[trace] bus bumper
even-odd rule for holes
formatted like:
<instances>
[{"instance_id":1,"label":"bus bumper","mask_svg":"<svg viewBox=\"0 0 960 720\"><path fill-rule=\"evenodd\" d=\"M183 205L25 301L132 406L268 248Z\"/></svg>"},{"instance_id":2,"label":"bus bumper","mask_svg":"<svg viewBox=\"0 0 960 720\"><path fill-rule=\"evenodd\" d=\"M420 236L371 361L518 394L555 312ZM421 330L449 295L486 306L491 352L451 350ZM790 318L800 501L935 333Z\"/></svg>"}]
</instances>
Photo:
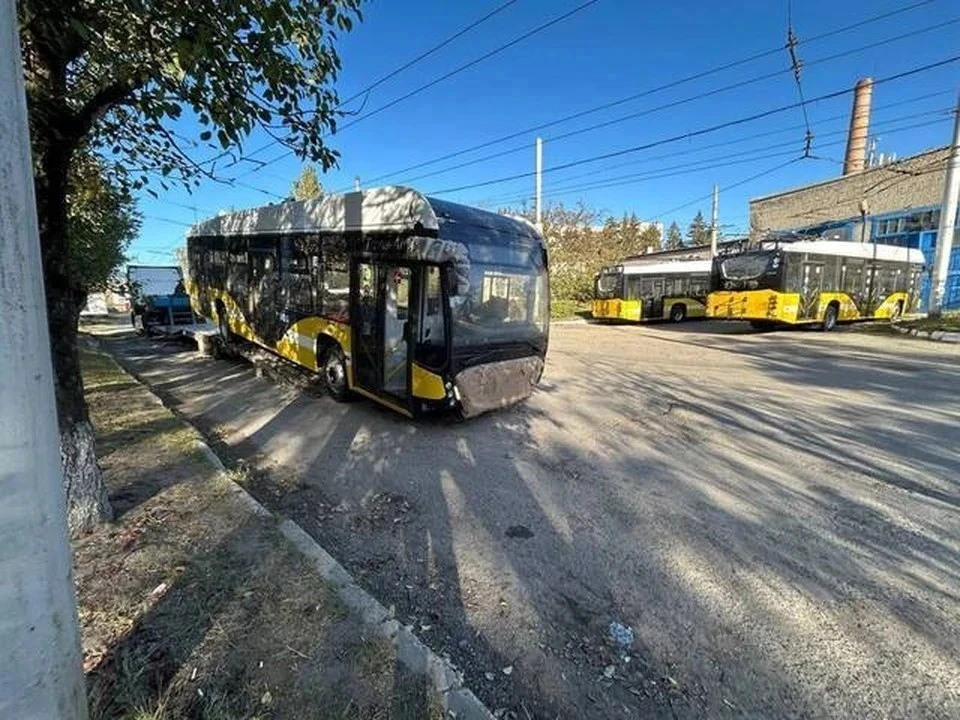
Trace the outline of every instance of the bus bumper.
<instances>
[{"instance_id":1,"label":"bus bumper","mask_svg":"<svg viewBox=\"0 0 960 720\"><path fill-rule=\"evenodd\" d=\"M468 368L457 374L453 381L463 417L473 417L482 413L512 405L529 397L541 375L544 364L543 359L537 356L531 356L478 365Z\"/></svg>"},{"instance_id":2,"label":"bus bumper","mask_svg":"<svg viewBox=\"0 0 960 720\"><path fill-rule=\"evenodd\" d=\"M642 312L642 304L640 300L602 299L594 299L592 303L591 314L596 319L640 321Z\"/></svg>"},{"instance_id":3,"label":"bus bumper","mask_svg":"<svg viewBox=\"0 0 960 720\"><path fill-rule=\"evenodd\" d=\"M706 316L714 319L747 320L792 323L796 322L800 295L792 293L781 293L771 290L752 290L750 291L717 291L710 294L707 299Z\"/></svg>"}]
</instances>

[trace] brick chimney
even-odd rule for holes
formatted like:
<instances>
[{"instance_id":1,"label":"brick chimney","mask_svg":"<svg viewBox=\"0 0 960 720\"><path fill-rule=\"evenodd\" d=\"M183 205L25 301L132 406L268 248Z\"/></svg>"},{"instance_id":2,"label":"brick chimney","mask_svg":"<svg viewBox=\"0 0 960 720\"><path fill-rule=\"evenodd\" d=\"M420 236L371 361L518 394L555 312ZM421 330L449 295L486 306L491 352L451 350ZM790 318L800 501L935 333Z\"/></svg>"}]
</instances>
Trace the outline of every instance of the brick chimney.
<instances>
[{"instance_id":1,"label":"brick chimney","mask_svg":"<svg viewBox=\"0 0 960 720\"><path fill-rule=\"evenodd\" d=\"M873 80L869 78L863 78L856 83L854 94L854 98L843 170L843 175L851 175L863 171L866 165L867 143L871 106Z\"/></svg>"}]
</instances>

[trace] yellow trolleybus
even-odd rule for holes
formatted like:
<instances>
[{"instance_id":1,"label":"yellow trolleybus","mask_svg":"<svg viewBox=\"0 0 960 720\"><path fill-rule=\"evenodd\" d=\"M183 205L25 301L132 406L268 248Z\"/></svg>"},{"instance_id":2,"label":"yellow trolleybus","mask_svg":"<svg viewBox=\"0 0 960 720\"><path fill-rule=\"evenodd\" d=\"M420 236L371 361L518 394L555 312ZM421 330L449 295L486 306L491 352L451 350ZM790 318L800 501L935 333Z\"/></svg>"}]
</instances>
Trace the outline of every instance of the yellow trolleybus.
<instances>
[{"instance_id":1,"label":"yellow trolleybus","mask_svg":"<svg viewBox=\"0 0 960 720\"><path fill-rule=\"evenodd\" d=\"M715 257L707 310L709 318L747 320L759 328L780 324L818 324L825 330L832 330L839 322L876 318L895 318L915 308L924 259L920 250L888 245L817 239L816 240L764 241L758 246Z\"/></svg>"},{"instance_id":2,"label":"yellow trolleybus","mask_svg":"<svg viewBox=\"0 0 960 720\"><path fill-rule=\"evenodd\" d=\"M466 417L528 397L541 374L548 341L549 297L546 244L529 222L430 198L408 188L389 187L301 202L289 202L224 215L197 224L188 233L188 288L196 310L215 320L224 339L239 335L321 375L330 394L338 400L355 391L408 415L440 408L456 408Z\"/></svg>"},{"instance_id":3,"label":"yellow trolleybus","mask_svg":"<svg viewBox=\"0 0 960 720\"><path fill-rule=\"evenodd\" d=\"M705 306L710 282L711 260L644 261L640 260L603 269L595 278L592 314L595 319L625 321L670 320L676 322L705 316Z\"/></svg>"}]
</instances>

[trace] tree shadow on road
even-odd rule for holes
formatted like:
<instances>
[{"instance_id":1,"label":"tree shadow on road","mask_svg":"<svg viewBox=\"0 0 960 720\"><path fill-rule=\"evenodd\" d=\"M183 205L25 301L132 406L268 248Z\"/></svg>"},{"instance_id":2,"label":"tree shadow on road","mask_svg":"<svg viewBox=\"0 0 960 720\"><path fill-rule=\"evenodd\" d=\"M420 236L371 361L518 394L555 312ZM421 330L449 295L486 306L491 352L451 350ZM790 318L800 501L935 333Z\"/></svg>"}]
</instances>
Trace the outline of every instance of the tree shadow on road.
<instances>
[{"instance_id":1,"label":"tree shadow on road","mask_svg":"<svg viewBox=\"0 0 960 720\"><path fill-rule=\"evenodd\" d=\"M721 349L736 353L771 383L769 387L689 385L683 373L637 371L609 358L591 360L589 373L547 374L547 389L523 406L455 425L410 422L365 402L341 405L273 385L227 363L201 365L144 359L150 377L176 405L251 469L249 485L260 500L297 521L437 651L448 653L466 672L473 688L490 706L522 706L541 718L563 710L581 718L625 713L669 717L855 714L867 700L855 679L861 665L882 684L899 677L914 689L889 706L893 714L914 715L936 705L936 692L951 692L950 658L960 649L954 630L958 597L956 494L957 389L939 390L958 373L941 356L883 357L864 351L846 357L826 346L796 351L796 339L724 337ZM610 620L622 620L638 631L628 664L604 641ZM925 364L934 376L909 385L916 364ZM855 655L836 656L845 642L860 648ZM912 649L904 654L891 647L900 641Z\"/></svg>"}]
</instances>

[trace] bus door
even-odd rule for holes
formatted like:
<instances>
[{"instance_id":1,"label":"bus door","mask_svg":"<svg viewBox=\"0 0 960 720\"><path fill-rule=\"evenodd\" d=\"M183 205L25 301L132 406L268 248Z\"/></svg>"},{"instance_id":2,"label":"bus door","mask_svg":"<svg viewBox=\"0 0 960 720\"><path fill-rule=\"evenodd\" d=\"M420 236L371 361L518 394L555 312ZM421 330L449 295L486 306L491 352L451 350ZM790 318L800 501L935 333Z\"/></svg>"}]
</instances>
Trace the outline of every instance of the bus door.
<instances>
[{"instance_id":1,"label":"bus door","mask_svg":"<svg viewBox=\"0 0 960 720\"><path fill-rule=\"evenodd\" d=\"M660 319L663 315L663 300L665 288L665 278L652 278L652 294L647 302L645 302L644 313L644 318Z\"/></svg>"},{"instance_id":2,"label":"bus door","mask_svg":"<svg viewBox=\"0 0 960 720\"><path fill-rule=\"evenodd\" d=\"M351 312L353 330L352 357L355 383L361 388L377 394L386 394L399 399L406 399L408 395L409 361L410 308L412 272L410 267L386 263L355 262L353 266L354 305Z\"/></svg>"},{"instance_id":3,"label":"bus door","mask_svg":"<svg viewBox=\"0 0 960 720\"><path fill-rule=\"evenodd\" d=\"M249 248L249 279L247 303L247 317L251 319L255 334L268 342L276 342L282 334L281 319L282 312L279 283L278 242L276 238L252 238Z\"/></svg>"},{"instance_id":4,"label":"bus door","mask_svg":"<svg viewBox=\"0 0 960 720\"><path fill-rule=\"evenodd\" d=\"M815 319L818 314L820 293L822 289L823 271L823 262L804 262L802 266L802 277L800 297L800 306L798 310L798 319Z\"/></svg>"}]
</instances>

